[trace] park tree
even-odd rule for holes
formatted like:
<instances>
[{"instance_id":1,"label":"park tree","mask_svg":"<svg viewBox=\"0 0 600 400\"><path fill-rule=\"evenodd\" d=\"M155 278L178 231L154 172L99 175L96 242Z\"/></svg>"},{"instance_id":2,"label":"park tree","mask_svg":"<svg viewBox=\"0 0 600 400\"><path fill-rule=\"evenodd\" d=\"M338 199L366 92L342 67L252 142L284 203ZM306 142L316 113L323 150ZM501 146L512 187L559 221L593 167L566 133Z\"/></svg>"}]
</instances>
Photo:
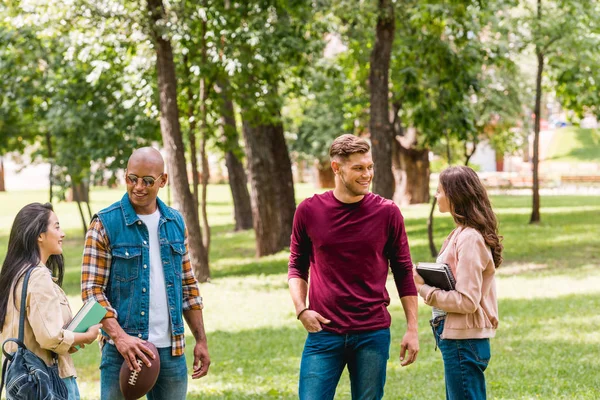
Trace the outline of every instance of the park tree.
<instances>
[{"instance_id":1,"label":"park tree","mask_svg":"<svg viewBox=\"0 0 600 400\"><path fill-rule=\"evenodd\" d=\"M200 228L197 204L189 187L183 142L179 118L180 114L177 102L177 82L172 45L169 35L165 30L168 20L162 0L147 0L147 12L150 17L147 22L149 31L155 47L156 57L156 65L160 110L160 121L163 144L167 153L167 162L172 179L174 196L185 219L188 231L189 249L191 262L195 267L196 278L203 283L210 278L207 252L202 239L202 232Z\"/></svg>"},{"instance_id":2,"label":"park tree","mask_svg":"<svg viewBox=\"0 0 600 400\"><path fill-rule=\"evenodd\" d=\"M13 117L7 137L19 138L21 145L18 151L23 151L26 145L35 149L33 156L50 163L50 202L55 197L64 199L68 196L78 203L84 232L92 213L89 204L89 187L91 183L114 183L116 171L124 168L131 149L144 145L156 137L157 125L144 107L148 90L142 71L131 72L131 61L139 56L129 40L135 33L135 28L121 30L120 36L106 33L115 27L108 23L97 29L91 20L92 10L83 4L77 10L55 1L41 3L33 9L15 2L5 9L6 51L2 53L2 61L9 60L10 71L2 81L6 88L3 104L9 108ZM81 203L87 204L87 218ZM52 192L55 186L59 187L58 192Z\"/></svg>"},{"instance_id":3,"label":"park tree","mask_svg":"<svg viewBox=\"0 0 600 400\"><path fill-rule=\"evenodd\" d=\"M228 173L228 179L234 205L234 210L235 230L245 230L253 228L252 208L249 191L247 186L248 182L246 172L242 161L244 154L242 147L240 145L240 137L235 116L235 109L229 78L226 74L222 73L216 84L216 90L220 97L218 101L221 116L220 123L221 139L219 143L225 155L225 160Z\"/></svg>"},{"instance_id":4,"label":"park tree","mask_svg":"<svg viewBox=\"0 0 600 400\"><path fill-rule=\"evenodd\" d=\"M506 43L496 39L499 34L497 13L504 5L485 5L478 2L457 2L449 4L439 2L407 1L400 4L385 1L361 3L359 7L350 8L344 0L333 2L332 12L336 17L335 33L339 33L347 49L336 57L352 88L345 98L344 118L351 121L355 134L370 133L376 170L374 181L374 191L402 203L421 203L429 201L429 151L441 141L459 140L464 143L475 143L481 132L477 107L489 101L481 90L486 71L505 68L493 64L500 63L505 52L501 50ZM387 71L385 65L388 52L390 59ZM392 14L394 18L393 24L389 19Z\"/></svg>"},{"instance_id":5,"label":"park tree","mask_svg":"<svg viewBox=\"0 0 600 400\"><path fill-rule=\"evenodd\" d=\"M540 208L539 149L543 91L545 86L550 87L557 85L559 98L567 107L571 106L580 111L584 108L597 106L597 93L594 89L594 85L570 85L584 76L591 82L591 66L599 66L597 56L588 56L599 48L598 32L600 13L600 5L596 2L591 2L576 0L537 0L524 3L514 19L515 25L514 31L518 36L519 46L526 52L534 52L537 66L535 79L534 123L532 211L530 218L530 224L541 222ZM584 69L576 75L572 73L583 63L588 63L589 70ZM574 100L581 97L582 101Z\"/></svg>"},{"instance_id":6,"label":"park tree","mask_svg":"<svg viewBox=\"0 0 600 400\"><path fill-rule=\"evenodd\" d=\"M318 62L314 64L307 73L305 86L299 94L289 99L286 105L288 129L294 138L290 141L291 150L296 154L298 159L314 162L317 176L317 185L322 188L334 188L334 175L330 165L329 148L333 140L338 136L345 133L354 133L354 127L351 121L344 118L344 109L347 104L345 89L349 79L336 60L324 58Z\"/></svg>"},{"instance_id":7,"label":"park tree","mask_svg":"<svg viewBox=\"0 0 600 400\"><path fill-rule=\"evenodd\" d=\"M395 33L396 19L394 10L395 6L392 0L378 0L378 6L374 45L371 53L369 78L370 92L370 130L373 158L375 162L375 174L373 178L373 192L378 194L385 198L392 199L394 192L394 177L392 173L392 152L394 140L394 132L390 123L389 86L389 76L390 62Z\"/></svg>"},{"instance_id":8,"label":"park tree","mask_svg":"<svg viewBox=\"0 0 600 400\"><path fill-rule=\"evenodd\" d=\"M307 3L284 3L273 1L251 1L243 3L236 3L228 10L226 23L221 30L223 37L223 64L229 76L234 101L240 109L247 164L251 189L253 224L256 237L256 255L261 256L275 253L289 244L295 204L293 180L289 153L284 135L284 128L281 112L285 91L289 90L287 84L306 67L322 41L312 25L313 4Z\"/></svg>"}]
</instances>

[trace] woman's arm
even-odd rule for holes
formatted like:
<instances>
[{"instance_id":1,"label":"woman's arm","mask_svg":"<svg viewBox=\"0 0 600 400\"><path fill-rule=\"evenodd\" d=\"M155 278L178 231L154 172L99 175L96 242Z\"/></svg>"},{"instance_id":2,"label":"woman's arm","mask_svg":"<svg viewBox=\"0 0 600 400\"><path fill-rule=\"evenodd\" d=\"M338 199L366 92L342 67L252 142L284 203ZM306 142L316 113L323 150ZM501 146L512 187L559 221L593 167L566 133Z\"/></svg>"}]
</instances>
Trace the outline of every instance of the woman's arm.
<instances>
[{"instance_id":1,"label":"woman's arm","mask_svg":"<svg viewBox=\"0 0 600 400\"><path fill-rule=\"evenodd\" d=\"M95 341L99 334L99 330L102 326L102 324L97 324L90 327L87 331L83 333L73 332L74 338L73 346L84 346L90 344Z\"/></svg>"},{"instance_id":2,"label":"woman's arm","mask_svg":"<svg viewBox=\"0 0 600 400\"><path fill-rule=\"evenodd\" d=\"M32 329L35 339L42 348L53 351L58 354L66 354L73 345L75 340L74 332L63 329L64 323L61 308L66 305L61 305L60 299L55 290L50 271L44 268L35 268L32 272L29 279L27 295L27 319Z\"/></svg>"},{"instance_id":3,"label":"woman's arm","mask_svg":"<svg viewBox=\"0 0 600 400\"><path fill-rule=\"evenodd\" d=\"M466 314L474 313L479 306L482 294L483 272L486 268L491 260L491 256L483 238L477 231L462 232L456 240L458 264L457 265L456 288L452 291L445 291L425 284L420 288L419 293L424 299L426 304L439 308L447 312Z\"/></svg>"}]
</instances>

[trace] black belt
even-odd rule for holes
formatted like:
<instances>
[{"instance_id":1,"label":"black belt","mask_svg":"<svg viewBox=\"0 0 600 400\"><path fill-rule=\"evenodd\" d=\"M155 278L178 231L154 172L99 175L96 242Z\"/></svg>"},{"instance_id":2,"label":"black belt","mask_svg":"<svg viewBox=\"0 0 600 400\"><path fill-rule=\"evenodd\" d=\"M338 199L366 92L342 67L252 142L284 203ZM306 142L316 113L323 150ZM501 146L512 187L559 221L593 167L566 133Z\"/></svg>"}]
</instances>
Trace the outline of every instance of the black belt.
<instances>
[{"instance_id":1,"label":"black belt","mask_svg":"<svg viewBox=\"0 0 600 400\"><path fill-rule=\"evenodd\" d=\"M438 316L430 320L429 322L432 328L435 328L440 325L440 323L446 319L446 315L441 315L443 316Z\"/></svg>"}]
</instances>

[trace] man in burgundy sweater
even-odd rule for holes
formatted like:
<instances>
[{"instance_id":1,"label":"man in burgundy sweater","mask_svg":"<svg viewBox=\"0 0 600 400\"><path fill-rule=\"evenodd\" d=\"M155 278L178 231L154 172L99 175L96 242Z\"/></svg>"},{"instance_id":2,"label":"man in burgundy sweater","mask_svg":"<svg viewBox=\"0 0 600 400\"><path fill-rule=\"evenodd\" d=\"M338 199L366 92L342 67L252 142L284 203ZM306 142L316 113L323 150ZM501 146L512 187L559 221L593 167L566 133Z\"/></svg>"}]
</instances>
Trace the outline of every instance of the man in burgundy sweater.
<instances>
[{"instance_id":1,"label":"man in burgundy sweater","mask_svg":"<svg viewBox=\"0 0 600 400\"><path fill-rule=\"evenodd\" d=\"M391 201L369 192L369 186L373 177L373 164L369 143L353 135L343 135L335 139L330 149L331 166L335 174L335 190L305 199L297 208L293 224L288 275L289 286L297 317L308 331L300 368L299 396L301 400L320 400L333 399L340 375L347 364L350 373L352 399L382 399L386 376L386 366L389 356L391 318L387 308L391 300L385 287L390 266L400 296L407 322L407 331L402 340L400 355L401 365L406 366L415 361L419 349L417 329L417 293L412 276L412 264L402 216L397 206ZM310 290L307 288L310 270Z\"/></svg>"}]
</instances>

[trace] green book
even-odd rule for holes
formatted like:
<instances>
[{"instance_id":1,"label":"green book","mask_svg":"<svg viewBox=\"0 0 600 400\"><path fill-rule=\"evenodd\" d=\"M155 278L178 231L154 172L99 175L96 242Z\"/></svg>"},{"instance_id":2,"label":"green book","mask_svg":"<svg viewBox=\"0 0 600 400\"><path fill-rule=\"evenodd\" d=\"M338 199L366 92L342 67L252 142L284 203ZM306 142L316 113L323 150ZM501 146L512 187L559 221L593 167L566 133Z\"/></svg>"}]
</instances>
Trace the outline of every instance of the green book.
<instances>
[{"instance_id":1,"label":"green book","mask_svg":"<svg viewBox=\"0 0 600 400\"><path fill-rule=\"evenodd\" d=\"M103 319L106 314L106 309L95 300L93 299L85 303L65 329L75 332L82 333L87 331L92 326L99 323Z\"/></svg>"}]
</instances>

